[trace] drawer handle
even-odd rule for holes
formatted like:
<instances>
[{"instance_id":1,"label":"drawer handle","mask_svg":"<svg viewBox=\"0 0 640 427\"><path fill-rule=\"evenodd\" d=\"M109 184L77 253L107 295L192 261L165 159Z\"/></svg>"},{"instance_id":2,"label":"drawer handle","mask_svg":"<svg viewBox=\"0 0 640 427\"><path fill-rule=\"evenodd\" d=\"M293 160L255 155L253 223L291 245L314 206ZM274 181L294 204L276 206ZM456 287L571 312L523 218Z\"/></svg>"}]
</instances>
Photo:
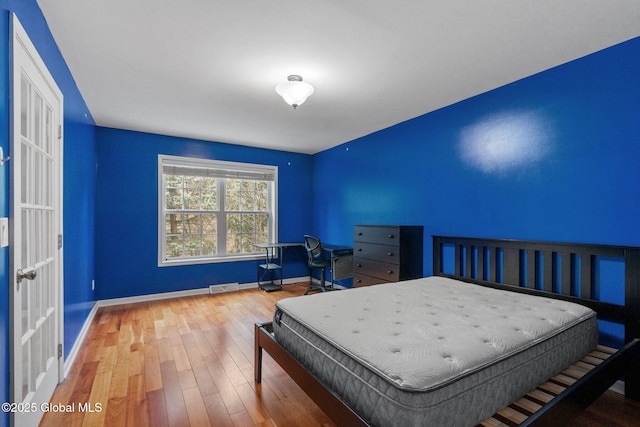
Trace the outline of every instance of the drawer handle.
<instances>
[{"instance_id":1,"label":"drawer handle","mask_svg":"<svg viewBox=\"0 0 640 427\"><path fill-rule=\"evenodd\" d=\"M357 251L360 251L358 252L362 251L362 248L357 248Z\"/></svg>"},{"instance_id":2,"label":"drawer handle","mask_svg":"<svg viewBox=\"0 0 640 427\"><path fill-rule=\"evenodd\" d=\"M392 270L388 270L387 273L388 274L393 274L393 271Z\"/></svg>"},{"instance_id":3,"label":"drawer handle","mask_svg":"<svg viewBox=\"0 0 640 427\"><path fill-rule=\"evenodd\" d=\"M361 279L357 279L357 283L361 283L363 281Z\"/></svg>"},{"instance_id":4,"label":"drawer handle","mask_svg":"<svg viewBox=\"0 0 640 427\"><path fill-rule=\"evenodd\" d=\"M394 238L394 235L393 234L389 234L388 237L389 238Z\"/></svg>"},{"instance_id":5,"label":"drawer handle","mask_svg":"<svg viewBox=\"0 0 640 427\"><path fill-rule=\"evenodd\" d=\"M356 267L360 268L363 266L360 264L356 264Z\"/></svg>"},{"instance_id":6,"label":"drawer handle","mask_svg":"<svg viewBox=\"0 0 640 427\"><path fill-rule=\"evenodd\" d=\"M362 236L364 234L362 232L358 232L358 236Z\"/></svg>"},{"instance_id":7,"label":"drawer handle","mask_svg":"<svg viewBox=\"0 0 640 427\"><path fill-rule=\"evenodd\" d=\"M392 256L395 255L391 252L388 252L387 254L388 256Z\"/></svg>"}]
</instances>

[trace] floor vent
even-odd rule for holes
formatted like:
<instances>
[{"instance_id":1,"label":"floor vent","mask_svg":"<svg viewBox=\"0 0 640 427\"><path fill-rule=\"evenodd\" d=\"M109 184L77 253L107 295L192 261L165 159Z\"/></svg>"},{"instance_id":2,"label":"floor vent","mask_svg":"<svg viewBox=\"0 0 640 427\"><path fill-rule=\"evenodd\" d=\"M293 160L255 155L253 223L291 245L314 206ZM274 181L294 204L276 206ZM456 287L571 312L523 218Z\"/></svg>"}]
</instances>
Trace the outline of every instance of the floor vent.
<instances>
[{"instance_id":1,"label":"floor vent","mask_svg":"<svg viewBox=\"0 0 640 427\"><path fill-rule=\"evenodd\" d=\"M230 284L210 285L209 288L209 293L212 294L237 291L241 288L239 288L239 283L228 283Z\"/></svg>"}]
</instances>

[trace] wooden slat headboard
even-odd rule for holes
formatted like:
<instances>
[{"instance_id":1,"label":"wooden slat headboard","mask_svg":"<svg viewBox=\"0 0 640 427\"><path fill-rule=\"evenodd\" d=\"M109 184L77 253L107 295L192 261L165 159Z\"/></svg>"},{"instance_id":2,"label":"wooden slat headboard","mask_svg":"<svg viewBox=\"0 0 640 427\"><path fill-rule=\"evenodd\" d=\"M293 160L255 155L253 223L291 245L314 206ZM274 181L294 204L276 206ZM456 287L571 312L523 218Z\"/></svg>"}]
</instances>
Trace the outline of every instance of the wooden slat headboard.
<instances>
[{"instance_id":1,"label":"wooden slat headboard","mask_svg":"<svg viewBox=\"0 0 640 427\"><path fill-rule=\"evenodd\" d=\"M573 301L588 306L596 311L600 318L624 324L625 328L625 342L629 342L634 338L640 337L640 248L636 247L496 239L441 236L433 236L433 274L499 288L507 287L514 291ZM624 264L624 305L614 304L597 300L596 284L598 257L620 259ZM452 248L454 256L453 265L454 271L445 272L444 259Z\"/></svg>"}]
</instances>

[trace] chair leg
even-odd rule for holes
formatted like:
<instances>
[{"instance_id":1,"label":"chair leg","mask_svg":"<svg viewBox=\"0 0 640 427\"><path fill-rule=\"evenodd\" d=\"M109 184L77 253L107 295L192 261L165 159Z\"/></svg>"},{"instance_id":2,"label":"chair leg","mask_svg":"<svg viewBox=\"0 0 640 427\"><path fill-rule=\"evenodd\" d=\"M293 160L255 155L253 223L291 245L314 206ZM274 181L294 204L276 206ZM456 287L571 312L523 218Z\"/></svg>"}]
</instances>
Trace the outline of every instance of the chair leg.
<instances>
[{"instance_id":1,"label":"chair leg","mask_svg":"<svg viewBox=\"0 0 640 427\"><path fill-rule=\"evenodd\" d=\"M313 285L313 269L311 268L309 268L309 278L310 276L309 286L305 292L304 291L304 295L308 295L309 292L313 290L314 286Z\"/></svg>"},{"instance_id":2,"label":"chair leg","mask_svg":"<svg viewBox=\"0 0 640 427\"><path fill-rule=\"evenodd\" d=\"M309 292L316 291L326 292L325 283L325 268L322 268L321 271L320 285L314 285L313 282L313 278L312 274L314 270L310 268L310 283L309 287L304 293L306 296Z\"/></svg>"}]
</instances>

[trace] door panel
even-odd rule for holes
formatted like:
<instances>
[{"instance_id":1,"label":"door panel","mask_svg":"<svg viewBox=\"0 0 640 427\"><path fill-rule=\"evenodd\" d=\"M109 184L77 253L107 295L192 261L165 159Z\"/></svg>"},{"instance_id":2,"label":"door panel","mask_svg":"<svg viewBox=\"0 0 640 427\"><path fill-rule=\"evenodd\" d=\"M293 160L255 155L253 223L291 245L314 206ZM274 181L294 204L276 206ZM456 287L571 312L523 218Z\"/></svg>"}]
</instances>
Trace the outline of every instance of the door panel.
<instances>
[{"instance_id":1,"label":"door panel","mask_svg":"<svg viewBox=\"0 0 640 427\"><path fill-rule=\"evenodd\" d=\"M42 415L42 404L48 402L54 389L60 378L62 362L58 349L62 339L62 319L60 307L62 303L61 254L56 237L61 231L61 181L62 143L61 139L62 95L15 16L13 20L13 113L11 210L12 224L12 244L10 250L12 273L12 362L11 383L12 401L21 409L12 414L12 424L18 426L37 425Z\"/></svg>"}]
</instances>

